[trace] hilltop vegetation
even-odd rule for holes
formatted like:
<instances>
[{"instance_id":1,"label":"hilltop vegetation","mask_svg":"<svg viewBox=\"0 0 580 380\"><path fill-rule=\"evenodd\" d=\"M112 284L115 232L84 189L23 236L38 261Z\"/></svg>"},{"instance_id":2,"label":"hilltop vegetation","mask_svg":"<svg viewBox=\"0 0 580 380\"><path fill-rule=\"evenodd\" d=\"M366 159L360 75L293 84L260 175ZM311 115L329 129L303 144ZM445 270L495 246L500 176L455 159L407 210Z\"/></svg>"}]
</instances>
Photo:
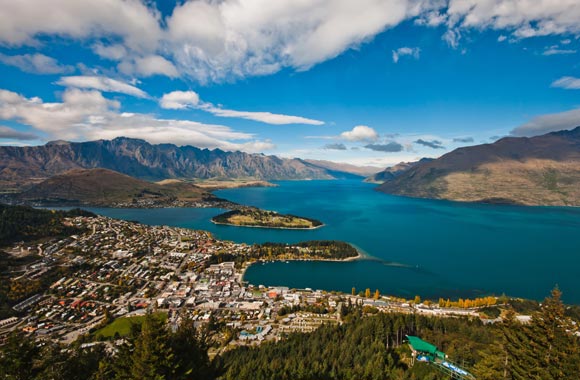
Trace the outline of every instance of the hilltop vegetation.
<instances>
[{"instance_id":1,"label":"hilltop vegetation","mask_svg":"<svg viewBox=\"0 0 580 380\"><path fill-rule=\"evenodd\" d=\"M68 211L61 211L37 209L26 206L9 206L0 203L0 247L18 241L30 241L47 237L68 236L79 232L78 230L62 223L65 217L83 216L94 216L94 214L79 209L75 209Z\"/></svg>"}]
</instances>

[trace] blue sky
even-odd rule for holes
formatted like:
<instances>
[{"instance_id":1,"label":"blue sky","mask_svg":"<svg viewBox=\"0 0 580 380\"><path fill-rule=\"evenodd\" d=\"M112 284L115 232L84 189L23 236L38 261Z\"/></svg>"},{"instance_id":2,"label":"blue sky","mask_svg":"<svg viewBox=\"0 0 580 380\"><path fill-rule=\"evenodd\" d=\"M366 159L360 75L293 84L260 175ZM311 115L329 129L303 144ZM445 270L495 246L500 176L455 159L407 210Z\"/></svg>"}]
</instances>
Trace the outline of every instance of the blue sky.
<instances>
[{"instance_id":1,"label":"blue sky","mask_svg":"<svg viewBox=\"0 0 580 380\"><path fill-rule=\"evenodd\" d=\"M521 0L331 0L302 1L226 0L219 2L191 1L169 2L104 0L97 2L62 0L19 2L0 0L0 95L0 145L36 145L57 139L80 141L123 136L142 138L153 143L169 143L345 162L381 167L422 157L436 157L460 146L491 142L504 135L530 136L580 125L580 70L578 49L580 42L580 3L572 0L531 1Z\"/></svg>"}]
</instances>

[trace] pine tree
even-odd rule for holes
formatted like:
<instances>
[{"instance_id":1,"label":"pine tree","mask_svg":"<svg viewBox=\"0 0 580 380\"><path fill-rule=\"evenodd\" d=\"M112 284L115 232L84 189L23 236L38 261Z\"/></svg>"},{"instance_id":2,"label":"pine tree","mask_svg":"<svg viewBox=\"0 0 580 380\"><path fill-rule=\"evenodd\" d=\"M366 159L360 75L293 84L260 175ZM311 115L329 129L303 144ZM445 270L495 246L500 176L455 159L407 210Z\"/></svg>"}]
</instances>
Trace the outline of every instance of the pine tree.
<instances>
[{"instance_id":1,"label":"pine tree","mask_svg":"<svg viewBox=\"0 0 580 380\"><path fill-rule=\"evenodd\" d=\"M140 379L147 380L160 380L172 378L172 375L175 371L174 355L169 343L169 332L165 327L163 321L157 315L147 314L145 317L141 326L134 326L128 344L121 347L117 356L114 361L114 365L115 379L132 380Z\"/></svg>"}]
</instances>

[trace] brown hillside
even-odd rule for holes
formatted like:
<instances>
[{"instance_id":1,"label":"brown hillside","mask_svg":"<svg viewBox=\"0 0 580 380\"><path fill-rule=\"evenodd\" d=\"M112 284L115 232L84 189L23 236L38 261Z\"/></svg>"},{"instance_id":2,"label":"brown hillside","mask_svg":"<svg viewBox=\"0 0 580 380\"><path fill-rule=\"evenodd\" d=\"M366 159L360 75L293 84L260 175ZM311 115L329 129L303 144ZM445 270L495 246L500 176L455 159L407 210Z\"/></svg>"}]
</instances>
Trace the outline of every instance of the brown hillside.
<instances>
[{"instance_id":1,"label":"brown hillside","mask_svg":"<svg viewBox=\"0 0 580 380\"><path fill-rule=\"evenodd\" d=\"M521 137L511 137L502 139L492 144L487 144L457 149L433 161L418 165L399 176L381 185L378 190L388 193L416 197L443 199L474 202L496 202L532 205L580 205L580 127L570 131L561 131L531 138Z\"/></svg>"},{"instance_id":2,"label":"brown hillside","mask_svg":"<svg viewBox=\"0 0 580 380\"><path fill-rule=\"evenodd\" d=\"M63 174L52 177L32 187L26 191L18 195L19 200L27 202L56 203L72 203L98 205L106 205L148 199L158 202L165 202L177 199L185 201L196 201L214 198L211 194L191 184L180 181L173 181L163 185L140 180L111 170L98 168L96 169L74 169Z\"/></svg>"}]
</instances>

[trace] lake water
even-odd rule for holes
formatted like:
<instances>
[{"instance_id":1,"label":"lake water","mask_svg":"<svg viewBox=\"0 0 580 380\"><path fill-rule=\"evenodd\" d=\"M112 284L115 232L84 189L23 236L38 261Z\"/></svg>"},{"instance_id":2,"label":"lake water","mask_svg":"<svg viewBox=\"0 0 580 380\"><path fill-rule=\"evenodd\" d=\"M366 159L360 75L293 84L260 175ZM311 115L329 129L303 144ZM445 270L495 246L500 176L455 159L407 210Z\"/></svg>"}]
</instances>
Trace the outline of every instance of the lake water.
<instances>
[{"instance_id":1,"label":"lake water","mask_svg":"<svg viewBox=\"0 0 580 380\"><path fill-rule=\"evenodd\" d=\"M424 298L461 297L504 293L514 296L541 299L558 283L567 302L580 303L580 208L525 207L466 204L391 196L373 191L375 186L355 180L332 181L284 181L274 188L249 188L221 190L216 195L238 203L314 218L325 222L325 227L306 231L249 228L213 225L209 219L223 210L215 209L91 209L103 215L151 224L161 224L208 230L214 233L218 238L249 243L272 241L279 242L294 242L317 239L335 239L350 242L369 255L369 259L351 262L281 262L253 265L248 270L244 279L254 284L272 285L345 291L371 289L379 289L382 293L410 297L418 294Z\"/></svg>"}]
</instances>

